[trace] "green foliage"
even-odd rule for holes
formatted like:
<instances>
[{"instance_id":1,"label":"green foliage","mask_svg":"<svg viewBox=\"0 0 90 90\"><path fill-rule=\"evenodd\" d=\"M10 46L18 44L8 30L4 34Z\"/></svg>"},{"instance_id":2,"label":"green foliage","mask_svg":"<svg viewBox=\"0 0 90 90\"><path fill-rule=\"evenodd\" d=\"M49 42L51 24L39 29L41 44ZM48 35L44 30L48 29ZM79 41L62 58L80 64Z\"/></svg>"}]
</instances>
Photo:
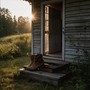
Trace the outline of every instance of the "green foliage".
<instances>
[{"instance_id":1,"label":"green foliage","mask_svg":"<svg viewBox=\"0 0 90 90\"><path fill-rule=\"evenodd\" d=\"M28 64L30 62L30 58L28 57L23 57L21 58L16 58L18 59L3 61L5 60L0 61L0 90L17 90L16 86L17 87L19 85L20 86L22 85L20 84L19 83L20 83L18 79L16 83L16 80L14 78L17 73L18 76L18 72L19 68L23 67L23 65ZM22 90L23 86L22 88L19 90ZM18 84L17 86L17 82Z\"/></svg>"},{"instance_id":2,"label":"green foliage","mask_svg":"<svg viewBox=\"0 0 90 90\"><path fill-rule=\"evenodd\" d=\"M0 37L11 35L16 33L15 29L16 25L15 26L15 21L13 21L11 14L9 10L4 8L0 8Z\"/></svg>"},{"instance_id":3,"label":"green foliage","mask_svg":"<svg viewBox=\"0 0 90 90\"><path fill-rule=\"evenodd\" d=\"M5 44L0 44L0 58L5 59L9 58L13 58L14 55L15 57L16 53L18 56L19 52L19 47L12 43L7 43Z\"/></svg>"},{"instance_id":4,"label":"green foliage","mask_svg":"<svg viewBox=\"0 0 90 90\"><path fill-rule=\"evenodd\" d=\"M88 90L90 85L90 57L89 53L85 50L83 50L84 55L84 59L83 60L79 59L81 60L78 60L82 62L74 63L71 65L71 70L74 76L74 79L73 77L74 81L72 80L73 81L71 82L75 82L75 86L77 89L75 90Z\"/></svg>"},{"instance_id":5,"label":"green foliage","mask_svg":"<svg viewBox=\"0 0 90 90\"><path fill-rule=\"evenodd\" d=\"M19 75L19 70L18 72L19 68L22 68L23 66L28 64L29 62L30 64L30 57L21 57L11 60L3 61L5 60L0 61L0 90L60 90L58 88L51 86L47 84L43 84L41 81L41 83L31 80L27 79L29 78L24 78L20 76Z\"/></svg>"},{"instance_id":6,"label":"green foliage","mask_svg":"<svg viewBox=\"0 0 90 90\"><path fill-rule=\"evenodd\" d=\"M24 17L20 16L18 19L18 21L16 20L16 16L12 17L12 16L9 10L5 8L0 8L0 37L9 36L9 35L18 34L18 33L21 34L26 33L30 33L31 32L30 28L31 30L30 26L30 22L28 17Z\"/></svg>"},{"instance_id":7,"label":"green foliage","mask_svg":"<svg viewBox=\"0 0 90 90\"><path fill-rule=\"evenodd\" d=\"M30 64L30 57L21 57L17 58L12 60L13 59L9 59L5 61L6 60L1 60L0 63L0 90L88 90L90 89L86 88L86 83L84 83L84 82L78 73L79 72L75 72L76 71L78 71L76 67L78 67L74 64L72 65L73 69L75 73L73 74L75 74L73 78L70 79L66 82L65 82L58 87L55 87L41 82L33 81L35 80L30 80L28 77L24 78L20 76L19 75L19 68L22 68L23 66L28 64L29 62Z\"/></svg>"},{"instance_id":8,"label":"green foliage","mask_svg":"<svg viewBox=\"0 0 90 90\"><path fill-rule=\"evenodd\" d=\"M89 90L90 84L90 51L89 47L90 46L85 45L85 43L88 44L86 42L82 41L84 42L81 41L82 39L81 35L84 35L82 33L82 29L80 33L79 31L79 38L77 34L77 37L73 35L69 35L68 38L71 48L72 48L72 47L76 49L76 57L74 57L74 61L76 61L76 63L74 62L71 67L71 71L73 72L74 76L75 80L74 78L75 85L74 83L76 89L74 90ZM83 38L87 41L86 39L88 38ZM85 25L85 29L86 31L86 27ZM88 48L85 47L87 46ZM72 82L73 84L73 81Z\"/></svg>"},{"instance_id":9,"label":"green foliage","mask_svg":"<svg viewBox=\"0 0 90 90\"><path fill-rule=\"evenodd\" d=\"M19 34L20 32L22 34L23 33L27 33L31 32L30 27L30 23L29 18L23 17L22 16L18 17L17 29L19 30L17 30Z\"/></svg>"},{"instance_id":10,"label":"green foliage","mask_svg":"<svg viewBox=\"0 0 90 90\"><path fill-rule=\"evenodd\" d=\"M25 55L30 55L30 49L31 35L29 34L24 34L20 35L16 35L5 37L0 39L0 58L3 59L12 58Z\"/></svg>"}]
</instances>

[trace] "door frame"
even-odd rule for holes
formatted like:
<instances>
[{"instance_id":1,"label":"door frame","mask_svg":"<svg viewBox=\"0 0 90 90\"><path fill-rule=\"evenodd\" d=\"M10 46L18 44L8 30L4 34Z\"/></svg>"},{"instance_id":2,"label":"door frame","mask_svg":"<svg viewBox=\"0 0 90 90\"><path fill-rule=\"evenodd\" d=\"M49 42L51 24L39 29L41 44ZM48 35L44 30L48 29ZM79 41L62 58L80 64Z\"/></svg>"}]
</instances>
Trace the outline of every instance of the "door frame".
<instances>
[{"instance_id":1,"label":"door frame","mask_svg":"<svg viewBox=\"0 0 90 90\"><path fill-rule=\"evenodd\" d=\"M64 58L65 56L64 57L65 51L64 52L65 44L65 34L64 36L65 32L64 34L65 30L65 0L49 0L51 1L46 1L42 3L41 4L41 54L45 55L44 54L44 42L45 44L44 37L44 27L45 29L44 22L44 17L45 13L44 12L44 8L45 4L57 2L62 2L63 4L63 9L62 12L63 10L62 14L63 18L62 16L62 54L61 59L64 60L66 59Z\"/></svg>"}]
</instances>

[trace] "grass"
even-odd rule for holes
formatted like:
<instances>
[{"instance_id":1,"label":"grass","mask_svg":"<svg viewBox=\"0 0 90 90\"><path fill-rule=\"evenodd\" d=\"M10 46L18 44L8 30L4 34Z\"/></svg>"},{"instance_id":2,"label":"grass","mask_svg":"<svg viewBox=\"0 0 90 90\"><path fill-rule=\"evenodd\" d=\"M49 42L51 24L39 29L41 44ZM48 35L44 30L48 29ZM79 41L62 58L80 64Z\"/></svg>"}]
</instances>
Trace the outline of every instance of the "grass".
<instances>
[{"instance_id":1,"label":"grass","mask_svg":"<svg viewBox=\"0 0 90 90\"><path fill-rule=\"evenodd\" d=\"M88 73L88 76L87 78L86 71L88 69L86 68L85 70L86 65L82 65L81 67L85 68L84 69L80 69L80 66L81 65L72 65L72 66L71 70L74 71L74 77L70 79L66 82L62 83L62 85L58 87L56 87L40 82L36 82L38 81L31 80L27 77L28 78L24 78L19 75L19 69L23 67L25 65L29 64L30 62L30 49L31 35L29 34L24 34L20 35L16 35L5 37L0 39L0 90L90 90L88 89L87 88L87 83L89 88L90 84L90 82L89 84L90 79L88 78L89 77L90 73ZM90 68L89 70L87 72L89 72L90 72ZM90 67L90 64L89 65Z\"/></svg>"},{"instance_id":2,"label":"grass","mask_svg":"<svg viewBox=\"0 0 90 90\"><path fill-rule=\"evenodd\" d=\"M0 38L0 90L48 90L53 89L51 90L55 90L57 89L53 87L48 85L49 84L45 84L33 81L32 79L31 82L28 78L24 78L19 76L19 69L23 67L25 65L29 64L30 62L30 49L31 35L29 34L22 34L20 35L15 35L9 36L2 38Z\"/></svg>"},{"instance_id":3,"label":"grass","mask_svg":"<svg viewBox=\"0 0 90 90\"><path fill-rule=\"evenodd\" d=\"M2 38L0 38L0 59L6 59L16 57L25 55L29 55L31 50L30 51L31 43L30 45L31 39L31 34L23 34L19 35L15 35L9 36Z\"/></svg>"},{"instance_id":4,"label":"grass","mask_svg":"<svg viewBox=\"0 0 90 90\"><path fill-rule=\"evenodd\" d=\"M47 84L45 84L31 80L31 81L27 78L23 78L17 75L19 75L19 69L23 67L25 65L29 64L30 62L30 57L18 57L20 58L5 60L1 60L0 63L0 90L61 90L57 88L49 85Z\"/></svg>"},{"instance_id":5,"label":"grass","mask_svg":"<svg viewBox=\"0 0 90 90\"><path fill-rule=\"evenodd\" d=\"M28 56L22 56L24 57L19 57L14 59L2 60L0 60L0 90L87 90L89 89L85 89L86 85L82 80L80 77L76 77L76 76L71 79L68 81L63 83L61 86L57 87L51 86L51 85L40 82L35 81L28 78L24 78L19 75L19 69L23 67L24 65L28 65L30 62L30 57Z\"/></svg>"}]
</instances>

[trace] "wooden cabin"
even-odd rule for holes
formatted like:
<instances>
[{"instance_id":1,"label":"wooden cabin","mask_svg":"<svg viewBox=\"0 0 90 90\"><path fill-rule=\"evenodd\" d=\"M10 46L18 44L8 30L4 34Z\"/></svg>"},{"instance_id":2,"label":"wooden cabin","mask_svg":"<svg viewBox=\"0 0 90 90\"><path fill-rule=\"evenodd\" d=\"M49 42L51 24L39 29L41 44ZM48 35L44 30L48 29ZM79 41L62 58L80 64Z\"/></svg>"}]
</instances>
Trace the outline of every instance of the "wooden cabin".
<instances>
[{"instance_id":1,"label":"wooden cabin","mask_svg":"<svg viewBox=\"0 0 90 90\"><path fill-rule=\"evenodd\" d=\"M31 50L32 55L35 54L40 53L43 55L43 59L44 59L48 62L53 62L57 63L62 61L67 62L67 61L72 62L76 62L76 61L85 59L85 52L88 52L90 55L90 0L26 0L32 3L32 10L34 17L33 21L32 22L32 52ZM56 84L57 84L57 82L53 83ZM54 81L54 79L50 81Z\"/></svg>"},{"instance_id":2,"label":"wooden cabin","mask_svg":"<svg viewBox=\"0 0 90 90\"><path fill-rule=\"evenodd\" d=\"M32 54L42 53L45 58L50 58L67 61L74 61L77 56L83 57L83 52L82 50L90 51L90 0L29 0L32 1L32 11L34 16L34 20L32 22Z\"/></svg>"}]
</instances>

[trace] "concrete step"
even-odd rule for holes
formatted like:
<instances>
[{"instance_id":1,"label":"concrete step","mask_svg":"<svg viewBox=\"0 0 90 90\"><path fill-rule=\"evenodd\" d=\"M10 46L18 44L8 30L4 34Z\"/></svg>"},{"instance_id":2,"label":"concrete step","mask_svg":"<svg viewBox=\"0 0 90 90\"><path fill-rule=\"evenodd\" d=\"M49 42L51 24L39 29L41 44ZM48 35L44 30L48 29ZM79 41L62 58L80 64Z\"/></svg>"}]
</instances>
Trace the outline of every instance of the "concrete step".
<instances>
[{"instance_id":1,"label":"concrete step","mask_svg":"<svg viewBox=\"0 0 90 90\"><path fill-rule=\"evenodd\" d=\"M53 73L42 71L32 71L26 70L23 68L21 69L20 70L20 75L29 76L29 78L30 78L44 82L57 86L59 85L62 79L66 77L69 73L69 72L63 74L61 73Z\"/></svg>"}]
</instances>

